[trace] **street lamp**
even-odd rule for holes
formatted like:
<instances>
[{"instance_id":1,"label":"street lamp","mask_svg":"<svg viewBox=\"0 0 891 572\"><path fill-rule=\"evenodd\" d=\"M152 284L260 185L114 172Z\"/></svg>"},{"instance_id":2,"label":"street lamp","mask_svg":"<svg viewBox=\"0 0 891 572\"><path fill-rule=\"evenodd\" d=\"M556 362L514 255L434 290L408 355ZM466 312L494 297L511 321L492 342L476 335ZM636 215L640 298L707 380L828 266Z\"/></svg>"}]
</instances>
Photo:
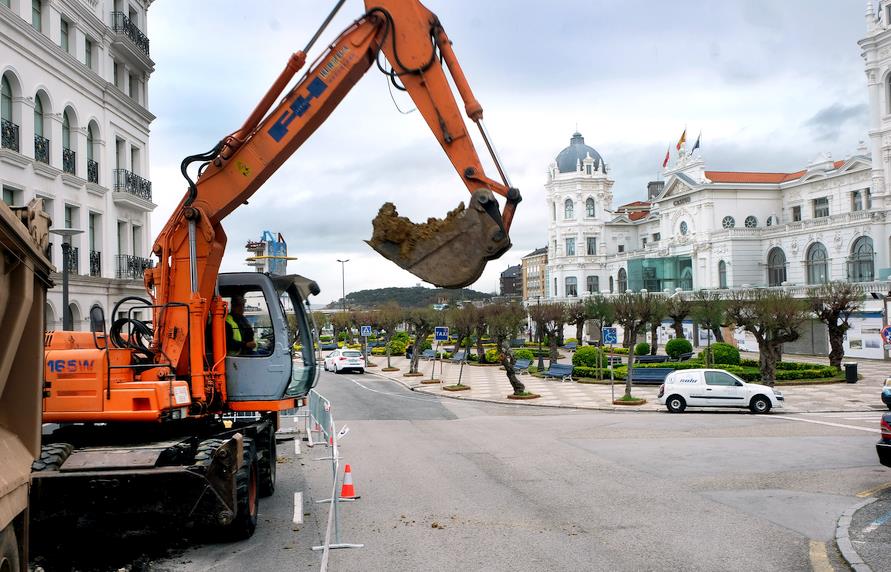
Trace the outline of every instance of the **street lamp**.
<instances>
[{"instance_id":1,"label":"street lamp","mask_svg":"<svg viewBox=\"0 0 891 572\"><path fill-rule=\"evenodd\" d=\"M542 333L540 330L540 321L536 322L536 331L538 335L539 346L538 349L538 371L541 372L544 370L544 364L542 350ZM536 296L539 316L539 320L541 319L540 310L540 305L541 295Z\"/></svg>"},{"instance_id":2,"label":"street lamp","mask_svg":"<svg viewBox=\"0 0 891 572\"><path fill-rule=\"evenodd\" d=\"M62 293L62 301L63 331L71 331L73 328L72 319L69 308L69 261L71 246L71 237L81 234L85 231L79 229L65 228L53 228L48 231L62 237L62 243L63 265L62 272L63 276Z\"/></svg>"},{"instance_id":3,"label":"street lamp","mask_svg":"<svg viewBox=\"0 0 891 572\"><path fill-rule=\"evenodd\" d=\"M342 308L343 312L346 312L345 287L345 263L350 261L347 259L342 260L337 258L337 262L341 263L342 269Z\"/></svg>"}]
</instances>

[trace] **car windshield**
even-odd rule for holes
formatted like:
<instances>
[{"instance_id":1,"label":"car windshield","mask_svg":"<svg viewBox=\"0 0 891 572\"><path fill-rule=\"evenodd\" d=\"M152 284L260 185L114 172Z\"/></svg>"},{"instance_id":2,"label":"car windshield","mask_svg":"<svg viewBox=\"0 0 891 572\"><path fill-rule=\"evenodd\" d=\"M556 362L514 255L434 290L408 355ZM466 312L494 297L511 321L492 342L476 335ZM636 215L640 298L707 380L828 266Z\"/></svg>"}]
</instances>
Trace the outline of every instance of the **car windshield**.
<instances>
[{"instance_id":1,"label":"car windshield","mask_svg":"<svg viewBox=\"0 0 891 572\"><path fill-rule=\"evenodd\" d=\"M344 350L343 355L347 357L361 357L361 352L357 351L345 351Z\"/></svg>"}]
</instances>

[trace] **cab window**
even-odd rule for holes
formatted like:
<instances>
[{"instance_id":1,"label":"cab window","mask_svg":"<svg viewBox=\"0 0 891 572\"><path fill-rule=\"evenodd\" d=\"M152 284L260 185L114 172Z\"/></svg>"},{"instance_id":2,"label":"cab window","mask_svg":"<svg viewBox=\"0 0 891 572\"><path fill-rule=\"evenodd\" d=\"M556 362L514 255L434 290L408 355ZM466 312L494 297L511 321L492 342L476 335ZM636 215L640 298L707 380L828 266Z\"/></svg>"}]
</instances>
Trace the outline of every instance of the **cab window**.
<instances>
[{"instance_id":1,"label":"cab window","mask_svg":"<svg viewBox=\"0 0 891 572\"><path fill-rule=\"evenodd\" d=\"M723 372L711 371L707 371L705 374L705 380L707 385L716 386L734 386L738 383L736 379L728 374Z\"/></svg>"},{"instance_id":2,"label":"cab window","mask_svg":"<svg viewBox=\"0 0 891 572\"><path fill-rule=\"evenodd\" d=\"M271 355L274 347L275 338L269 311L269 306L263 292L258 289L240 289L236 291L222 292L223 297L227 303L228 312L225 319L227 352L230 356L247 357L258 357Z\"/></svg>"}]
</instances>

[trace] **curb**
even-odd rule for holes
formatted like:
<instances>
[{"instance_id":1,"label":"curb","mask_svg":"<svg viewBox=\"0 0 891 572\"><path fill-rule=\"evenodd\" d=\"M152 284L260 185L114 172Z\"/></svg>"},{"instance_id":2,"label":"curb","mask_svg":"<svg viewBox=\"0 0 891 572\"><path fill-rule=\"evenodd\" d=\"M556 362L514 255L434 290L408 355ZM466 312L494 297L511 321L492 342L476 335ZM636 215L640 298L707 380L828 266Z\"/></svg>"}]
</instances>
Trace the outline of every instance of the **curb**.
<instances>
[{"instance_id":1,"label":"curb","mask_svg":"<svg viewBox=\"0 0 891 572\"><path fill-rule=\"evenodd\" d=\"M842 514L837 523L835 540L841 554L850 567L856 572L872 572L872 569L862 559L855 549L849 537L849 528L854 514L862 508L878 500L877 498L870 498L851 507Z\"/></svg>"}]
</instances>

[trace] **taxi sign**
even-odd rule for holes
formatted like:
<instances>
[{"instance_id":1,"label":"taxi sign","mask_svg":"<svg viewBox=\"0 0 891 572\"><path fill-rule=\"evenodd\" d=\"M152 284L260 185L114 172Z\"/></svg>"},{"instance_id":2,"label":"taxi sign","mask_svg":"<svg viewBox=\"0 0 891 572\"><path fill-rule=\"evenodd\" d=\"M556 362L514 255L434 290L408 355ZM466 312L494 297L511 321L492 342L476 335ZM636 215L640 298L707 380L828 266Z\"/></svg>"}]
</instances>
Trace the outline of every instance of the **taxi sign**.
<instances>
[{"instance_id":1,"label":"taxi sign","mask_svg":"<svg viewBox=\"0 0 891 572\"><path fill-rule=\"evenodd\" d=\"M449 328L444 326L439 326L434 328L434 337L435 341L448 341L449 337Z\"/></svg>"}]
</instances>

